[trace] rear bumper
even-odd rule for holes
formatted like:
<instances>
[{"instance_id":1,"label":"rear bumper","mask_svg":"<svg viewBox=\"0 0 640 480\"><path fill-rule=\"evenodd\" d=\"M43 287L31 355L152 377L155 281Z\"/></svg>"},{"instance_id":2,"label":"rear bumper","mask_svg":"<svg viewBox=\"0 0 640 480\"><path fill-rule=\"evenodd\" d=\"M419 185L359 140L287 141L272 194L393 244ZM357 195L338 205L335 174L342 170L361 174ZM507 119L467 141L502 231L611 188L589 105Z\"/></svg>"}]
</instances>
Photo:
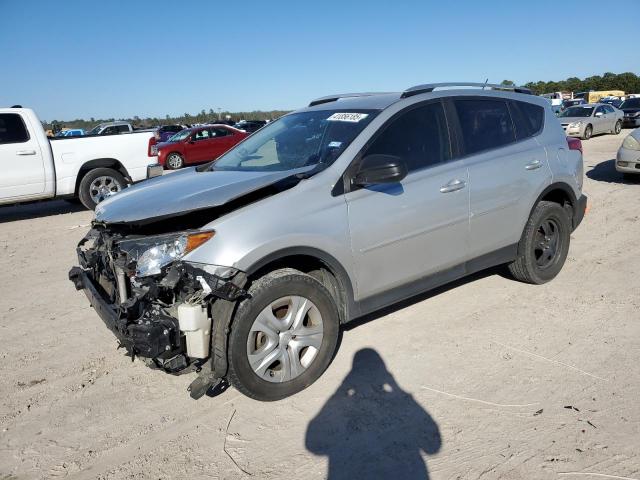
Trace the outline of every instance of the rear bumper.
<instances>
[{"instance_id":1,"label":"rear bumper","mask_svg":"<svg viewBox=\"0 0 640 480\"><path fill-rule=\"evenodd\" d=\"M162 165L158 164L151 164L147 166L147 173L146 178L148 179L163 175L163 173L164 169Z\"/></svg>"},{"instance_id":2,"label":"rear bumper","mask_svg":"<svg viewBox=\"0 0 640 480\"><path fill-rule=\"evenodd\" d=\"M573 230L577 229L584 217L587 207L588 199L586 195L582 194L577 201L576 210L574 211L573 226Z\"/></svg>"}]
</instances>

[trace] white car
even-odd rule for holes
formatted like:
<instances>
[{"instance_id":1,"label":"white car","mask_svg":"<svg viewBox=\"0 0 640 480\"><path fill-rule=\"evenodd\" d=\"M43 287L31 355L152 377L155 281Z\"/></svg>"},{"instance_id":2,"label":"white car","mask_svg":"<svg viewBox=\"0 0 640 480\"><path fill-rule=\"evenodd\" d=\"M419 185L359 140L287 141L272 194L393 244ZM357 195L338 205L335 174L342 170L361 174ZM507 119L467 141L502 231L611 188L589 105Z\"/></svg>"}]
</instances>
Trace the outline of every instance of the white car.
<instances>
[{"instance_id":1,"label":"white car","mask_svg":"<svg viewBox=\"0 0 640 480\"><path fill-rule=\"evenodd\" d=\"M132 183L161 174L162 168L148 165L157 163L157 157L153 156L151 147L155 142L153 131L142 131L110 136L60 137L49 140L40 121L34 111L27 107L0 108L0 163L2 167L0 178L0 205L55 198L78 198L88 209L93 209L96 204Z\"/></svg>"},{"instance_id":2,"label":"white car","mask_svg":"<svg viewBox=\"0 0 640 480\"><path fill-rule=\"evenodd\" d=\"M640 128L637 128L630 133L624 140L617 153L616 163L615 166L617 171L622 173L626 176L633 175L640 175Z\"/></svg>"}]
</instances>

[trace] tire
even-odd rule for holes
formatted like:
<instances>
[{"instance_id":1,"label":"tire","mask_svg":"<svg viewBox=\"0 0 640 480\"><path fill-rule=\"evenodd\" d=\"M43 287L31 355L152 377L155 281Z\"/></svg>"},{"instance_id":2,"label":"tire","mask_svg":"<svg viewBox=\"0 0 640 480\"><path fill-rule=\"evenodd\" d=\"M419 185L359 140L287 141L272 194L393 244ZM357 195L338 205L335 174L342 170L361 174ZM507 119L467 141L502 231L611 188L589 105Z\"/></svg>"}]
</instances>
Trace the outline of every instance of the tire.
<instances>
[{"instance_id":1,"label":"tire","mask_svg":"<svg viewBox=\"0 0 640 480\"><path fill-rule=\"evenodd\" d=\"M184 158L180 154L176 152L172 152L167 156L166 165L169 169L174 170L181 169L184 165Z\"/></svg>"},{"instance_id":2,"label":"tire","mask_svg":"<svg viewBox=\"0 0 640 480\"><path fill-rule=\"evenodd\" d=\"M613 134L617 135L620 134L620 133L622 129L622 122L619 120L618 120L615 125L613 130Z\"/></svg>"},{"instance_id":3,"label":"tire","mask_svg":"<svg viewBox=\"0 0 640 480\"><path fill-rule=\"evenodd\" d=\"M78 195L81 203L88 209L93 210L96 205L108 197L124 189L127 185L126 178L119 172L110 168L96 168L86 173L79 184Z\"/></svg>"},{"instance_id":4,"label":"tire","mask_svg":"<svg viewBox=\"0 0 640 480\"><path fill-rule=\"evenodd\" d=\"M569 249L571 229L571 221L566 209L555 202L541 201L534 209L526 225L521 239L518 246L518 256L508 267L514 279L527 283L536 284L543 284L553 279L561 270L565 262Z\"/></svg>"},{"instance_id":5,"label":"tire","mask_svg":"<svg viewBox=\"0 0 640 480\"><path fill-rule=\"evenodd\" d=\"M249 297L239 304L231 326L228 351L228 381L240 392L251 398L262 401L275 401L297 393L313 383L323 373L330 363L336 350L339 332L339 318L337 308L329 291L315 278L293 269L281 269L267 274L253 283L249 290ZM303 312L298 323L294 320L289 329L286 322L296 305L300 307L292 312ZM254 357L252 366L249 359L250 355ZM258 321L259 315L264 321Z\"/></svg>"},{"instance_id":6,"label":"tire","mask_svg":"<svg viewBox=\"0 0 640 480\"><path fill-rule=\"evenodd\" d=\"M585 129L584 133L582 137L583 140L586 140L590 139L593 133L593 129L591 125L590 124L586 126Z\"/></svg>"}]
</instances>

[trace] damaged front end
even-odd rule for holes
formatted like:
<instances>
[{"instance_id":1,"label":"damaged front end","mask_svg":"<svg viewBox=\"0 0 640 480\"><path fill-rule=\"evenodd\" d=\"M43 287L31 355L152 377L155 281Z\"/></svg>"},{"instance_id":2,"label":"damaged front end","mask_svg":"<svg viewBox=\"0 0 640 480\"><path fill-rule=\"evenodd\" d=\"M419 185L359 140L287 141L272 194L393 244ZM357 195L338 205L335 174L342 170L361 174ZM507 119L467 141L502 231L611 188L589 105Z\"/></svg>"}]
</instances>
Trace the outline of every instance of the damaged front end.
<instances>
[{"instance_id":1,"label":"damaged front end","mask_svg":"<svg viewBox=\"0 0 640 480\"><path fill-rule=\"evenodd\" d=\"M213 378L226 371L226 355L221 351L226 349L226 330L235 302L247 294L243 289L246 279L244 273L232 268L193 263L182 260L185 255L212 237L216 233L199 231L141 236L96 223L79 244L77 250L80 266L71 269L68 276L78 290L84 290L91 304L128 354L145 358L149 365L175 374L203 369ZM228 318L222 318L217 312L223 312ZM215 365L216 358L221 365Z\"/></svg>"}]
</instances>

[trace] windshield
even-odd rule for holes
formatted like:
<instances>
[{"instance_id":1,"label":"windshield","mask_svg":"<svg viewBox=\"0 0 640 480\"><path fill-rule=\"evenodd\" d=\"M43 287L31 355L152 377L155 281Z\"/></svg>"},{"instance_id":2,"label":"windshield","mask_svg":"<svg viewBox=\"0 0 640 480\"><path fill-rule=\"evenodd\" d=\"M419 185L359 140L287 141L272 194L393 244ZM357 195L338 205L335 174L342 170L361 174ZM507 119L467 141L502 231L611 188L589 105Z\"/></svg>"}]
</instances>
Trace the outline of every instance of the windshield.
<instances>
[{"instance_id":1,"label":"windshield","mask_svg":"<svg viewBox=\"0 0 640 480\"><path fill-rule=\"evenodd\" d=\"M251 171L282 171L320 164L329 165L341 154L362 130L368 125L378 112L371 110L352 110L346 111L325 110L290 114L268 124L214 162L211 169L218 170Z\"/></svg>"},{"instance_id":2,"label":"windshield","mask_svg":"<svg viewBox=\"0 0 640 480\"><path fill-rule=\"evenodd\" d=\"M620 106L621 109L628 108L640 108L640 98L632 98L624 101Z\"/></svg>"},{"instance_id":3,"label":"windshield","mask_svg":"<svg viewBox=\"0 0 640 480\"><path fill-rule=\"evenodd\" d=\"M181 141L185 139L190 135L191 131L189 130L183 130L179 132L170 137L167 141L168 142L176 142Z\"/></svg>"},{"instance_id":4,"label":"windshield","mask_svg":"<svg viewBox=\"0 0 640 480\"><path fill-rule=\"evenodd\" d=\"M583 106L574 106L568 108L559 115L561 117L590 117L595 107Z\"/></svg>"},{"instance_id":5,"label":"windshield","mask_svg":"<svg viewBox=\"0 0 640 480\"><path fill-rule=\"evenodd\" d=\"M102 125L99 125L90 130L88 134L91 135L95 135L99 133L102 127Z\"/></svg>"}]
</instances>

